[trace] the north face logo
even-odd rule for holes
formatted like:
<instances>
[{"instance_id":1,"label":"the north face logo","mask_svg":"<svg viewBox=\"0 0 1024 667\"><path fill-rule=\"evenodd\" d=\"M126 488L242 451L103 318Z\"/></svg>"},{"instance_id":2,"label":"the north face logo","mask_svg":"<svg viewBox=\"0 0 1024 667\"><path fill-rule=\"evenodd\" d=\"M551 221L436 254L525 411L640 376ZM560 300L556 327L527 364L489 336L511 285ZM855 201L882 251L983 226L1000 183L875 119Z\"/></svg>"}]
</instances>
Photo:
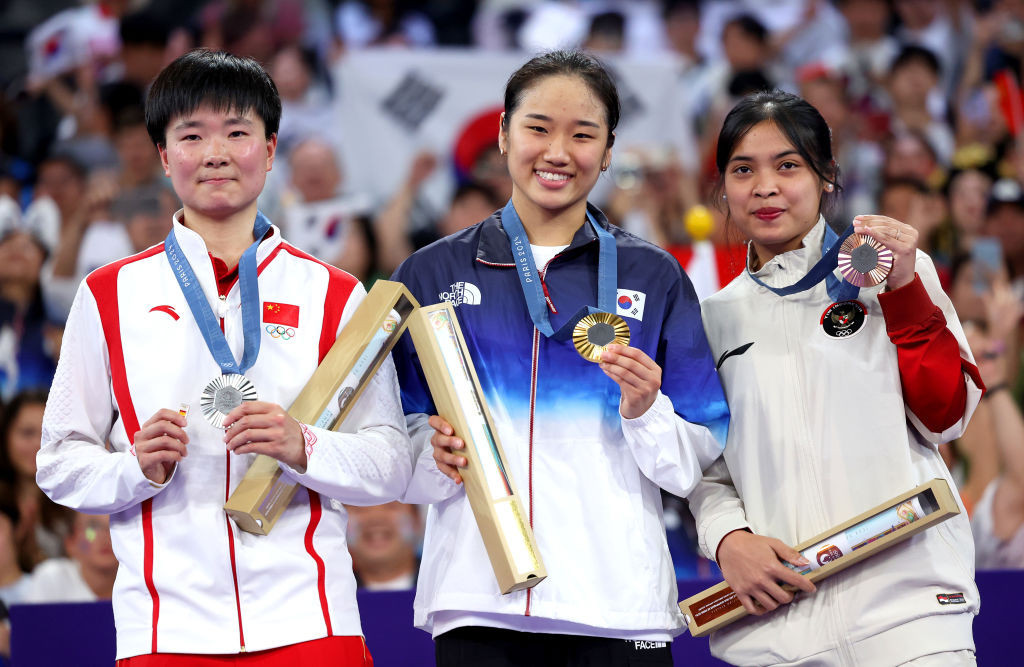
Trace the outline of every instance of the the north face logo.
<instances>
[{"instance_id":1,"label":"the north face logo","mask_svg":"<svg viewBox=\"0 0 1024 667\"><path fill-rule=\"evenodd\" d=\"M481 301L481 294L479 288L471 283L461 281L451 284L449 291L439 293L439 299L443 301L448 301L454 306L458 306L462 304L473 305L479 305Z\"/></svg>"}]
</instances>

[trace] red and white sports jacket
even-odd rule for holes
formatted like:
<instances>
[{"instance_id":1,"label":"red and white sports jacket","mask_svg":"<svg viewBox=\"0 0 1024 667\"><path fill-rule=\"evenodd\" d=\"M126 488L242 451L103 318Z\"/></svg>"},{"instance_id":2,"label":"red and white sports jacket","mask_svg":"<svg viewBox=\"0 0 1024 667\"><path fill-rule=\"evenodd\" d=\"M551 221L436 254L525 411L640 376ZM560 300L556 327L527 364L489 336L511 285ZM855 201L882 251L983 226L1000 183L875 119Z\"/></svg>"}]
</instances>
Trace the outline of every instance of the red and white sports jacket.
<instances>
[{"instance_id":1,"label":"red and white sports jacket","mask_svg":"<svg viewBox=\"0 0 1024 667\"><path fill-rule=\"evenodd\" d=\"M361 635L352 569L345 538L347 515L340 503L369 505L394 500L406 490L412 464L394 368L390 358L373 379L338 433L308 427L308 466L303 474L281 464L285 474L302 485L269 536L242 533L221 508L255 457L227 452L223 432L207 423L198 407L201 391L221 371L208 350L160 245L92 272L80 286L66 328L61 357L45 413L36 481L54 501L87 513L110 513L113 545L120 564L113 595L118 658L158 652L221 653L255 651L331 636ZM366 293L355 278L286 244L275 227L258 248L260 306L283 304L261 315L261 346L257 362L246 374L258 390L260 399L290 406ZM142 424L161 408L176 409L188 403L188 453L165 484L153 485L142 473L131 441ZM201 236L179 224L175 215L175 233L238 360L244 346L238 282L220 299L211 260Z\"/></svg>"},{"instance_id":2,"label":"red and white sports jacket","mask_svg":"<svg viewBox=\"0 0 1024 667\"><path fill-rule=\"evenodd\" d=\"M747 270L702 304L703 321L732 414L726 449L688 498L704 554L715 559L722 539L731 531L746 528L794 546L932 478L944 478L956 489L937 447L961 435L984 389L958 318L926 254L917 251L915 282L888 293L883 285L861 289L855 303L833 304L824 281L806 291L782 297L757 284ZM954 517L817 584L817 590L765 616L745 620L718 631L711 638L711 654L734 665L831 664L825 656L838 656L842 665L902 664L926 654L973 649L972 622L979 609L979 593L974 581L974 546L966 512ZM798 282L821 257L824 219L804 238L802 247L776 256L755 274L767 284L777 288Z\"/></svg>"}]
</instances>

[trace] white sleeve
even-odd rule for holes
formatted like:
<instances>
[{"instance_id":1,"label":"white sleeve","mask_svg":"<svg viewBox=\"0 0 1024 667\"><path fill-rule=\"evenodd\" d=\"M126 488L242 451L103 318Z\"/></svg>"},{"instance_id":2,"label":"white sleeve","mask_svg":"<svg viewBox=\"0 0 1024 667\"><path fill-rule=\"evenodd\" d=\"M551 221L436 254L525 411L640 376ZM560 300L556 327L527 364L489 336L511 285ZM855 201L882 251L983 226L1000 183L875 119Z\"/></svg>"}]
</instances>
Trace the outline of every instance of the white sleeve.
<instances>
[{"instance_id":1,"label":"white sleeve","mask_svg":"<svg viewBox=\"0 0 1024 667\"><path fill-rule=\"evenodd\" d=\"M116 407L111 396L109 358L95 298L83 280L74 300L65 330L60 358L49 394L42 426L41 448L37 455L37 485L55 502L89 514L111 514L132 506L153 496L167 485L156 485L145 477L133 452L108 451L106 444L116 417Z\"/></svg>"},{"instance_id":2,"label":"white sleeve","mask_svg":"<svg viewBox=\"0 0 1024 667\"><path fill-rule=\"evenodd\" d=\"M408 484L412 471L412 455L399 398L398 383L393 361L389 355L371 379L337 432L311 426L303 425L315 438L307 438L307 466L301 472L281 462L280 467L295 481L315 491L348 504L359 505L374 505L400 499Z\"/></svg>"},{"instance_id":3,"label":"white sleeve","mask_svg":"<svg viewBox=\"0 0 1024 667\"><path fill-rule=\"evenodd\" d=\"M723 456L717 459L705 472L703 478L687 497L690 510L695 519L699 546L707 558L716 560L718 547L722 539L729 533L739 529L749 529L742 502L735 488Z\"/></svg>"},{"instance_id":4,"label":"white sleeve","mask_svg":"<svg viewBox=\"0 0 1024 667\"><path fill-rule=\"evenodd\" d=\"M441 502L450 498L463 490L463 486L455 483L439 469L433 457L433 448L430 442L434 430L428 423L428 415L420 413L406 415L406 423L413 449L413 468L412 477L401 502L416 504L428 504Z\"/></svg>"},{"instance_id":5,"label":"white sleeve","mask_svg":"<svg viewBox=\"0 0 1024 667\"><path fill-rule=\"evenodd\" d=\"M680 497L686 497L701 479L703 469L710 465L721 453L721 445L706 426L686 421L675 412L670 398L660 392L650 408L641 416L633 419L621 418L622 431L635 461L645 476L660 487Z\"/></svg>"}]
</instances>

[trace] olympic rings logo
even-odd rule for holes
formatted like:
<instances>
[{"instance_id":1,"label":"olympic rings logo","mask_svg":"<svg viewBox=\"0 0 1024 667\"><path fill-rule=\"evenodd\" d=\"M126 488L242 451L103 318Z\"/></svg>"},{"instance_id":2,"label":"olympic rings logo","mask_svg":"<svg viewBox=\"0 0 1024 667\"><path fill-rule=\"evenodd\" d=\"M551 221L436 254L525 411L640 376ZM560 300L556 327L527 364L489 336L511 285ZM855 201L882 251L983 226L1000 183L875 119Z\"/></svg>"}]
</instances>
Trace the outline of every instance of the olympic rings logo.
<instances>
[{"instance_id":1,"label":"olympic rings logo","mask_svg":"<svg viewBox=\"0 0 1024 667\"><path fill-rule=\"evenodd\" d=\"M295 336L295 330L290 327L286 327L279 325L268 325L264 329L274 338L280 338L284 340L288 340Z\"/></svg>"}]
</instances>

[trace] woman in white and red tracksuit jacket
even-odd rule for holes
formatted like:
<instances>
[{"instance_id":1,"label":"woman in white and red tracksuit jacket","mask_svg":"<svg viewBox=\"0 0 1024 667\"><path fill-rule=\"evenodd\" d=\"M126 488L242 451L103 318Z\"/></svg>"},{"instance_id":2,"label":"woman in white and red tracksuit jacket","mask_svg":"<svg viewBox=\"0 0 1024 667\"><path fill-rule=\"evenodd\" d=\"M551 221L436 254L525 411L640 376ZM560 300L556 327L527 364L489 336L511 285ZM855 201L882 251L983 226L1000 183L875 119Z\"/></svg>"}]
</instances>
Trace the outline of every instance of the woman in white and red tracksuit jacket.
<instances>
[{"instance_id":1,"label":"woman in white and red tracksuit jacket","mask_svg":"<svg viewBox=\"0 0 1024 667\"><path fill-rule=\"evenodd\" d=\"M202 418L198 399L207 383L222 372L208 350L167 260L163 244L93 272L80 286L66 327L60 363L46 409L37 480L53 500L88 513L109 513L112 541L120 564L113 596L118 658L158 653L239 654L342 635L362 644L351 562L345 543L346 514L340 502L369 505L395 499L404 492L412 471L393 363L387 359L338 433L304 425L308 462L304 472L281 464L284 475L302 486L268 536L239 531L221 508L256 456L226 451L223 431ZM258 389L260 400L287 406L294 400L366 294L355 278L286 244L275 226L257 248L261 342L258 359L246 375ZM219 260L212 261L202 237L180 223L180 211L173 224L176 236L218 318L236 359L242 352L242 327L239 286ZM187 453L164 484L153 484L140 470L132 439L145 419L163 408L189 404Z\"/></svg>"},{"instance_id":2,"label":"woman in white and red tracksuit jacket","mask_svg":"<svg viewBox=\"0 0 1024 667\"><path fill-rule=\"evenodd\" d=\"M785 581L809 591L814 587L780 561L799 564L800 555L791 547L934 477L952 481L936 446L961 434L984 389L956 315L927 256L916 249L917 233L911 226L883 216L857 216L853 230L877 240L892 252L893 262L887 281L852 292L835 263L821 265L821 279L784 291L808 275L839 240L819 212L837 188L828 127L815 109L799 98L776 91L760 93L741 102L726 118L718 144L718 161L730 221L751 240L746 271L701 305L705 326L733 417L725 451L689 498L704 553L717 559L727 580L747 609L758 613L711 635L712 653L732 663L746 665L898 665L922 660L931 665L974 664L972 623L980 602L973 575L973 541L965 512L819 583L815 593L791 595L778 586Z\"/></svg>"}]
</instances>

